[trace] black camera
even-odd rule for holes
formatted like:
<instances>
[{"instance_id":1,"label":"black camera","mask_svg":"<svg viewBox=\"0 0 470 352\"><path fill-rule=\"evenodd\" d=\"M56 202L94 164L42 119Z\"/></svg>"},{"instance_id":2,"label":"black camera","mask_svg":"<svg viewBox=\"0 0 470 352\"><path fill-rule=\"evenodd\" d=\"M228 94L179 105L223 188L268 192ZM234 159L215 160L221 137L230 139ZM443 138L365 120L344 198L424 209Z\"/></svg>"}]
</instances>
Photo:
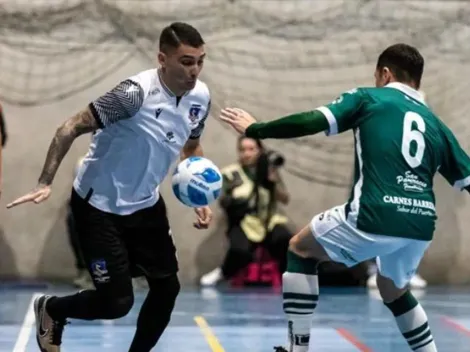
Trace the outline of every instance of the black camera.
<instances>
[{"instance_id":1,"label":"black camera","mask_svg":"<svg viewBox=\"0 0 470 352\"><path fill-rule=\"evenodd\" d=\"M268 164L274 167L281 167L284 165L285 161L285 160L284 156L276 151L272 150L270 150L265 153L267 158Z\"/></svg>"}]
</instances>

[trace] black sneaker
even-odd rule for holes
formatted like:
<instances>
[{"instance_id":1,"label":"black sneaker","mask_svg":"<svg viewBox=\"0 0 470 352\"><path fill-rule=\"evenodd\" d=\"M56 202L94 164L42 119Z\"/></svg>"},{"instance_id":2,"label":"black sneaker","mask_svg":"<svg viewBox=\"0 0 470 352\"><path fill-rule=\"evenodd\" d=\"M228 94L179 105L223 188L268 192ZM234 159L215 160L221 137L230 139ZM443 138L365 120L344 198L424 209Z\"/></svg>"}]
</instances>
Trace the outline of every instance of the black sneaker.
<instances>
[{"instance_id":1,"label":"black sneaker","mask_svg":"<svg viewBox=\"0 0 470 352\"><path fill-rule=\"evenodd\" d=\"M281 346L276 346L278 347L274 347L274 351L277 352L288 352L288 350Z\"/></svg>"},{"instance_id":2,"label":"black sneaker","mask_svg":"<svg viewBox=\"0 0 470 352\"><path fill-rule=\"evenodd\" d=\"M60 348L64 326L68 323L64 320L60 321L53 320L49 314L47 313L46 306L47 301L52 297L50 296L43 295L35 299L34 304L34 310L36 321L36 339L41 352L60 352Z\"/></svg>"}]
</instances>

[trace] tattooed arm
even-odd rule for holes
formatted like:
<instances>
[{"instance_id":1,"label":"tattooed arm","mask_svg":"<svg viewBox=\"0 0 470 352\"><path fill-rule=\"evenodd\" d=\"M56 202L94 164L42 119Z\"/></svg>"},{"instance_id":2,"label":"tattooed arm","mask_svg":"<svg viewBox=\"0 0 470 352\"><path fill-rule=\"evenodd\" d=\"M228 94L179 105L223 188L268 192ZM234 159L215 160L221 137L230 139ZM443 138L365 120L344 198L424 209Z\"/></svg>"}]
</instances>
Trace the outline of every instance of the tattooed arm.
<instances>
[{"instance_id":1,"label":"tattooed arm","mask_svg":"<svg viewBox=\"0 0 470 352\"><path fill-rule=\"evenodd\" d=\"M38 183L44 185L49 185L51 184L64 157L70 148L74 140L79 136L83 134L95 131L99 128L97 119L93 115L88 107L63 123L57 130L48 150L45 163L41 174Z\"/></svg>"},{"instance_id":2,"label":"tattooed arm","mask_svg":"<svg viewBox=\"0 0 470 352\"><path fill-rule=\"evenodd\" d=\"M115 87L104 95L90 103L88 107L67 121L59 127L49 148L43 170L39 179L39 184L47 185L51 184L62 160L72 144L75 138L83 134L106 128L119 121L131 118L137 113L142 106L145 94L143 89L140 84L134 81L128 79L121 82Z\"/></svg>"},{"instance_id":3,"label":"tattooed arm","mask_svg":"<svg viewBox=\"0 0 470 352\"><path fill-rule=\"evenodd\" d=\"M50 195L51 191L51 186L60 164L76 138L83 134L106 128L122 120L133 117L139 110L144 100L145 94L143 89L140 84L128 79L120 83L113 89L89 104L87 108L83 110L65 122L58 128L49 148L44 166L35 189L23 196L8 204L6 208L11 208L17 205L29 202L40 203L47 199Z\"/></svg>"},{"instance_id":4,"label":"tattooed arm","mask_svg":"<svg viewBox=\"0 0 470 352\"><path fill-rule=\"evenodd\" d=\"M89 107L88 107L63 123L57 130L55 135L50 145L42 172L39 179L37 187L25 195L8 204L6 208L11 208L18 205L29 202L40 203L48 199L51 193L51 185L62 160L70 148L74 140L79 136L85 133L91 132L100 128L98 120L93 115Z\"/></svg>"}]
</instances>

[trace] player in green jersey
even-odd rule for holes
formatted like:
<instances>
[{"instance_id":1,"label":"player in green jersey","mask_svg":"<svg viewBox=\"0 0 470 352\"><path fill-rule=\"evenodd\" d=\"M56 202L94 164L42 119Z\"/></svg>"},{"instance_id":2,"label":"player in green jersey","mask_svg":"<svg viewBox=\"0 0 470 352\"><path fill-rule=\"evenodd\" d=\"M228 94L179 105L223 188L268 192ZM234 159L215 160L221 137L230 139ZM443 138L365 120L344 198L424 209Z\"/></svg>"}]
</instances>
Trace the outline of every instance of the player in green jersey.
<instances>
[{"instance_id":1,"label":"player in green jersey","mask_svg":"<svg viewBox=\"0 0 470 352\"><path fill-rule=\"evenodd\" d=\"M311 111L292 115L260 124L246 111L235 108L222 109L220 118L238 131L252 138L291 138L314 134L323 131L330 136L353 129L355 142L355 181L348 202L319 214L291 240L288 255L288 269L283 275L283 308L288 319L289 335L288 348L276 347L277 351L308 352L312 314L317 304L319 292L318 288L317 267L320 262L332 260L350 266L377 257L378 274L377 284L384 302L394 315L399 329L412 350L422 352L437 351L425 312L407 287L432 239L436 220L435 198L433 190L433 177L439 171L454 187L470 190L470 159L451 132L430 109L419 92L424 65L424 60L418 50L406 44L396 44L388 48L379 56L375 72L376 88L358 88L347 92L331 103Z\"/></svg>"}]
</instances>

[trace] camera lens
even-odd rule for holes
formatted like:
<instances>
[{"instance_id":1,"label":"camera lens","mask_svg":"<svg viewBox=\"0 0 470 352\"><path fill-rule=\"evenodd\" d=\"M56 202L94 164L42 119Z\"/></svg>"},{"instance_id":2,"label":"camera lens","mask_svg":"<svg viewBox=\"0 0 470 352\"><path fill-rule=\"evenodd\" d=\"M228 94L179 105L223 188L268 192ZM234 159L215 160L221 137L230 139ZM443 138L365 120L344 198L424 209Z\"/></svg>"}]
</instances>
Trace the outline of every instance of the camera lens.
<instances>
[{"instance_id":1,"label":"camera lens","mask_svg":"<svg viewBox=\"0 0 470 352\"><path fill-rule=\"evenodd\" d=\"M269 163L274 166L276 167L280 167L284 165L285 160L283 156L277 152L271 151L268 155Z\"/></svg>"}]
</instances>

